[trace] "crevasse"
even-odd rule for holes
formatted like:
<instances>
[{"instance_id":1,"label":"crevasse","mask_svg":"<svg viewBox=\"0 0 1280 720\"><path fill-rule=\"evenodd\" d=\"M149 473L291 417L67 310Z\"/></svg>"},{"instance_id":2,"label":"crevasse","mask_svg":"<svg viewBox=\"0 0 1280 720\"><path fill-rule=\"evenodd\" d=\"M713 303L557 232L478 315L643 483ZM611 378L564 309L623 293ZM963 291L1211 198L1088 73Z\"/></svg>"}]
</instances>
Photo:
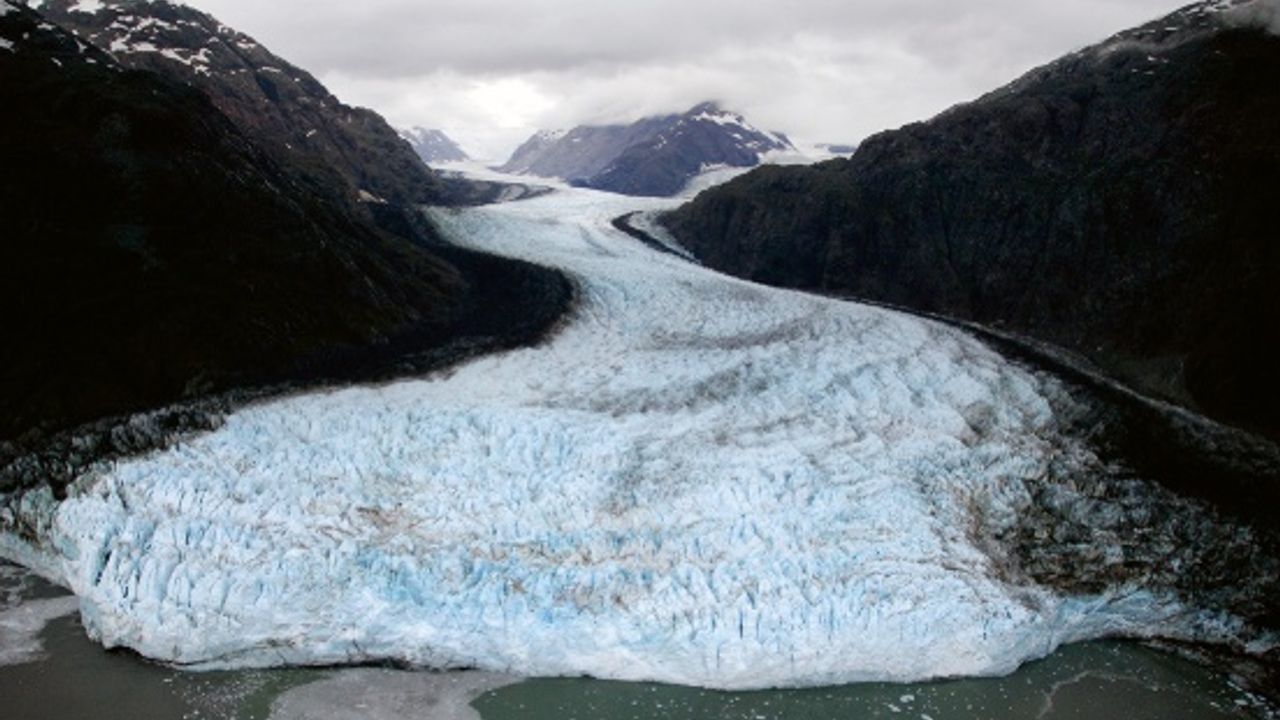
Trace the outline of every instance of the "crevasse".
<instances>
[{"instance_id":1,"label":"crevasse","mask_svg":"<svg viewBox=\"0 0 1280 720\"><path fill-rule=\"evenodd\" d=\"M542 346L482 358L435 377L295 396L243 409L213 433L81 479L71 497L51 510L45 563L79 595L90 634L157 659L205 668L393 659L433 667L475 667L524 675L577 675L746 688L1003 673L1068 641L1177 623L1183 608L1147 594L1075 599L1005 578L977 540L975 525L997 529L1029 502L1027 487L1065 468L1085 472L1098 460L1058 429L1050 399L1063 392L1053 380L1014 365L958 330L888 311L755 286L648 249L608 225L610 217L667 203L564 189L533 201L434 214L446 234L460 244L563 268L581 285L581 303L562 332Z\"/></svg>"}]
</instances>

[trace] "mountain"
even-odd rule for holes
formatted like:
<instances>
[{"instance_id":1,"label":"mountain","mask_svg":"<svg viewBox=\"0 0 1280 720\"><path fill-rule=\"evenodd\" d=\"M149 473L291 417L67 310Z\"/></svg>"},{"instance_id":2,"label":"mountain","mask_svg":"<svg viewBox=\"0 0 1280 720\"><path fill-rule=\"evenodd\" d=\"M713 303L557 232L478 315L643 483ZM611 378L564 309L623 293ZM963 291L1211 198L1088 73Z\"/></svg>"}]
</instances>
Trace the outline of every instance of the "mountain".
<instances>
[{"instance_id":1,"label":"mountain","mask_svg":"<svg viewBox=\"0 0 1280 720\"><path fill-rule=\"evenodd\" d=\"M410 129L401 131L401 137L408 141L419 157L427 164L458 162L464 162L470 159L460 146L441 130L415 127Z\"/></svg>"},{"instance_id":2,"label":"mountain","mask_svg":"<svg viewBox=\"0 0 1280 720\"><path fill-rule=\"evenodd\" d=\"M568 131L540 131L519 147L508 162L498 169L505 172L562 178L575 185L631 195L650 196L670 196L679 193L692 178L711 166L751 167L757 165L766 152L794 149L785 136L756 129L740 115L726 111L713 103L703 103L685 113L645 118L629 125L580 126Z\"/></svg>"},{"instance_id":3,"label":"mountain","mask_svg":"<svg viewBox=\"0 0 1280 720\"><path fill-rule=\"evenodd\" d=\"M33 0L29 4L51 20L104 51L129 68L150 70L193 86L208 94L216 107L267 150L299 170L319 177L318 182L343 184L348 202L374 202L380 206L368 210L385 228L402 234L412 228L416 237L430 236L430 232L417 226L416 204L464 205L491 201L502 193L503 187L437 176L422 161L412 146L376 112L344 104L310 74L281 58L249 36L192 7L164 0Z\"/></svg>"},{"instance_id":4,"label":"mountain","mask_svg":"<svg viewBox=\"0 0 1280 720\"><path fill-rule=\"evenodd\" d=\"M335 169L355 198L361 190L394 203L429 202L442 198L443 188L403 139L375 112L343 104L311 75L269 51L252 38L191 7L162 0L44 0L34 5L45 17L75 33L130 68L151 70L192 85L207 93L215 105L247 134L260 140L268 149L291 157L295 162Z\"/></svg>"},{"instance_id":5,"label":"mountain","mask_svg":"<svg viewBox=\"0 0 1280 720\"><path fill-rule=\"evenodd\" d=\"M335 173L305 174L251 137L201 90L153 72L131 69L22 6L0 1L0 250L0 305L5 311L5 340L0 345L0 492L20 469L13 460L31 451L64 469L70 455L44 453L55 438L77 454L97 442L82 435L60 436L83 423L265 384L375 377L427 367L480 350L524 342L544 332L566 308L572 291L560 274L525 264L411 242L382 231L360 212L362 204L344 202L345 187L316 182ZM131 444L134 424L108 427L102 442ZM33 471L36 480L52 482L50 473Z\"/></svg>"},{"instance_id":6,"label":"mountain","mask_svg":"<svg viewBox=\"0 0 1280 720\"><path fill-rule=\"evenodd\" d=\"M534 174L534 166L538 159L547 154L550 148L568 132L563 130L538 130L530 138L517 147L508 161L497 169L503 172L522 174ZM555 175L546 175L551 178Z\"/></svg>"},{"instance_id":7,"label":"mountain","mask_svg":"<svg viewBox=\"0 0 1280 720\"><path fill-rule=\"evenodd\" d=\"M1274 348L1280 347L1280 244L1275 227L1280 185L1280 51L1275 0L1198 3L1030 72L1012 84L930 120L873 136L851 157L808 167L765 167L702 195L663 220L672 233L706 265L765 283L845 295L976 321L1066 348L1134 387L1242 426L1280 438L1280 375L1275 372Z\"/></svg>"}]
</instances>

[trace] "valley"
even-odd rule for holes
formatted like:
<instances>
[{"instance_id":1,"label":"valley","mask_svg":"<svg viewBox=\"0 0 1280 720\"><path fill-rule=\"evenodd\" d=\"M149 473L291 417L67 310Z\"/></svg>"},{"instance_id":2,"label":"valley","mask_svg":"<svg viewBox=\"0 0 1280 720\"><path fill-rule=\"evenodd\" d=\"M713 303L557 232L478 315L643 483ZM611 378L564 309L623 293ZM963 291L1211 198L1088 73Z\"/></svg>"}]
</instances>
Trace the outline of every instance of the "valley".
<instances>
[{"instance_id":1,"label":"valley","mask_svg":"<svg viewBox=\"0 0 1280 720\"><path fill-rule=\"evenodd\" d=\"M898 313L743 283L651 249L610 224L622 211L662 207L595 191L561 188L551 195L499 206L431 213L441 232L463 246L557 267L577 283L580 302L566 326L542 345L480 358L428 378L300 394L234 411L219 428L165 450L96 469L80 479L60 504L33 493L9 506L38 537L4 539L5 553L39 568L76 592L91 637L184 667L220 668L392 661L428 667L469 667L527 675L579 675L741 689L1005 673L1068 642L1115 635L1248 643L1263 638L1223 606L1196 607L1171 588L1131 586L1165 560L1102 534L1059 541L1069 557L1113 556L1130 574L1088 593L1063 593L1028 576L1016 544L1018 521L1042 504L1098 509L1087 483L1112 473L1071 427L1088 410L1051 376L1020 367L957 330ZM1178 527L1212 511L1130 479L1121 511L1143 510L1147 535L1161 536L1168 513L1177 511ZM1249 528L1208 522L1186 562L1213 555Z\"/></svg>"},{"instance_id":2,"label":"valley","mask_svg":"<svg viewBox=\"0 0 1280 720\"><path fill-rule=\"evenodd\" d=\"M166 0L0 0L0 302L11 318L0 351L0 716L269 719L853 718L1280 718L1280 454L1273 355L1279 265L1270 210L1280 198L1280 95L1266 78L1280 66L1280 0L1210 0L1152 17L1128 0L1058 28L1058 8L1022 1L988 25L990 48L1025 74L983 95L892 131L875 124L970 72L988 78L961 52L983 8L884 11L804 2L784 13L637 4L600 34L598 8L438 6L206 2L253 27L253 37L190 5ZM1027 72L1019 43L1057 53L1076 48ZM268 49L260 37L304 59L315 75Z\"/></svg>"}]
</instances>

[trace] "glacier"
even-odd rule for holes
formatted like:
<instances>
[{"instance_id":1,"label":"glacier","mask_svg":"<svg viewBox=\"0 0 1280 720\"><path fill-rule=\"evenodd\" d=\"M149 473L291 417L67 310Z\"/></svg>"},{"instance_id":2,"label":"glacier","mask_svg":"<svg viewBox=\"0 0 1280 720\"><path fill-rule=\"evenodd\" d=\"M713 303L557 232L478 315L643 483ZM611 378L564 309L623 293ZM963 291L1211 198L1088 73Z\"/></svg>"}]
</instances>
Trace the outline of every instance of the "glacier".
<instances>
[{"instance_id":1,"label":"glacier","mask_svg":"<svg viewBox=\"0 0 1280 720\"><path fill-rule=\"evenodd\" d=\"M1055 408L1073 402L1056 379L1014 364L959 330L896 312L753 285L647 248L609 225L614 216L670 208L675 200L629 198L561 186L553 194L502 205L430 212L447 237L459 244L564 269L579 286L580 302L561 330L542 345L477 359L436 375L375 386L332 388L254 404L230 415L220 428L150 455L99 467L75 481L66 499L25 502L23 526L38 528L38 541L7 535L0 553L39 568L77 594L85 627L99 641L184 667L213 668L392 661L420 667L469 668L526 676L578 675L744 689L1005 673L1070 641L1107 635L1195 635L1209 622L1175 600L1139 590L1070 598L1008 572L987 540L1015 523L1035 484L1105 469L1087 445L1065 431Z\"/></svg>"}]
</instances>

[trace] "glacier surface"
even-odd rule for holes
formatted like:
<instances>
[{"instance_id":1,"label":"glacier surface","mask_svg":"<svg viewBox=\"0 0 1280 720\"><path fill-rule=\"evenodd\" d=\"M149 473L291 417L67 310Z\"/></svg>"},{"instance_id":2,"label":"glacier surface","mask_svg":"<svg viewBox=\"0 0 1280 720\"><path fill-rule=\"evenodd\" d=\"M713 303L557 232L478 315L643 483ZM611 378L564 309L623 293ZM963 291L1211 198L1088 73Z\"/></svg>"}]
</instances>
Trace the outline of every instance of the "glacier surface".
<instances>
[{"instance_id":1,"label":"glacier surface","mask_svg":"<svg viewBox=\"0 0 1280 720\"><path fill-rule=\"evenodd\" d=\"M446 234L460 244L562 268L579 282L581 302L561 332L540 346L482 358L430 378L304 394L252 406L231 415L220 429L151 455L101 468L79 479L65 502L40 504L41 567L79 595L85 626L103 644L132 648L149 657L200 668L395 660L422 667L470 667L522 675L580 675L741 689L1003 673L1068 641L1110 634L1142 634L1186 623L1184 607L1143 592L1073 599L1007 575L982 539L1015 521L1032 485L1064 472L1088 472L1099 460L1059 429L1052 400L1065 392L1054 380L1012 364L961 331L889 311L755 286L654 251L610 227L610 218L672 203L562 188L550 196L503 205L433 213Z\"/></svg>"}]
</instances>

